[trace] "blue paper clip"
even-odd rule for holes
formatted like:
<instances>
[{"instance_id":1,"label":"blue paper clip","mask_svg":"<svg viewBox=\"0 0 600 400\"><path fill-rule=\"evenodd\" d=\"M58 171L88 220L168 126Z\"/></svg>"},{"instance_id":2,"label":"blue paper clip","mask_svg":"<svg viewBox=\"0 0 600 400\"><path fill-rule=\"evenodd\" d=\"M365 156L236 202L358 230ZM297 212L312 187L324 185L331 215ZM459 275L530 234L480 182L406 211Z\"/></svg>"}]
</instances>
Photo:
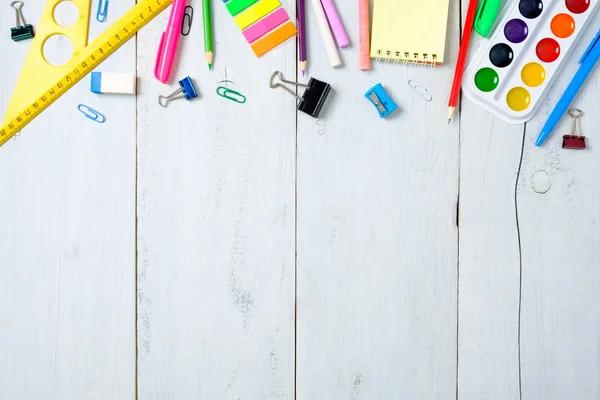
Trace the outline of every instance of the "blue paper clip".
<instances>
[{"instance_id":1,"label":"blue paper clip","mask_svg":"<svg viewBox=\"0 0 600 400\"><path fill-rule=\"evenodd\" d=\"M219 96L238 103L242 104L246 102L246 97L240 93L231 89L221 86L219 86L216 90L216 92Z\"/></svg>"},{"instance_id":2,"label":"blue paper clip","mask_svg":"<svg viewBox=\"0 0 600 400\"><path fill-rule=\"evenodd\" d=\"M107 18L107 10L109 1L107 0L99 0L98 7L96 18L98 22L105 22Z\"/></svg>"},{"instance_id":3,"label":"blue paper clip","mask_svg":"<svg viewBox=\"0 0 600 400\"><path fill-rule=\"evenodd\" d=\"M90 119L99 123L103 123L107 120L106 119L104 115L88 106L83 104L79 104L77 108L82 113L83 113L86 118Z\"/></svg>"},{"instance_id":4,"label":"blue paper clip","mask_svg":"<svg viewBox=\"0 0 600 400\"><path fill-rule=\"evenodd\" d=\"M169 101L180 98L184 97L186 101L197 97L197 93L194 87L190 77L189 76L179 81L180 88L171 94L167 96L160 95L158 99L158 103L163 107L167 107ZM164 99L164 105L162 100Z\"/></svg>"},{"instance_id":5,"label":"blue paper clip","mask_svg":"<svg viewBox=\"0 0 600 400\"><path fill-rule=\"evenodd\" d=\"M380 83L372 87L366 94L365 92L365 97L374 105L378 112L380 116L380 118L384 118L397 109L397 105L387 94L383 88L382 84Z\"/></svg>"}]
</instances>

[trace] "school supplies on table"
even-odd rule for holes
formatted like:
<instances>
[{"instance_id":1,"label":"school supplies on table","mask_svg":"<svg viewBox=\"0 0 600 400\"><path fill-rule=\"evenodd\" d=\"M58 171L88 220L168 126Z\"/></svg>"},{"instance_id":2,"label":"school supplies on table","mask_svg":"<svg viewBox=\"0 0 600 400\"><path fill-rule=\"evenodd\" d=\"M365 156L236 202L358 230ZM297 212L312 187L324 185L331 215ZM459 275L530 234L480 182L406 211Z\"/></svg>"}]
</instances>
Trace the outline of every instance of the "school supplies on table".
<instances>
[{"instance_id":1,"label":"school supplies on table","mask_svg":"<svg viewBox=\"0 0 600 400\"><path fill-rule=\"evenodd\" d=\"M359 0L359 40L360 44L359 63L359 70L371 70L370 53L370 27L369 4L369 0Z\"/></svg>"},{"instance_id":2,"label":"school supplies on table","mask_svg":"<svg viewBox=\"0 0 600 400\"><path fill-rule=\"evenodd\" d=\"M345 30L343 25L341 21L333 0L321 0L321 3L334 36L337 43L340 48L345 47L349 45L349 41Z\"/></svg>"},{"instance_id":3,"label":"school supplies on table","mask_svg":"<svg viewBox=\"0 0 600 400\"><path fill-rule=\"evenodd\" d=\"M246 97L240 93L234 90L227 88L228 87L219 86L216 90L217 95L226 99L242 104L246 102Z\"/></svg>"},{"instance_id":4,"label":"school supplies on table","mask_svg":"<svg viewBox=\"0 0 600 400\"><path fill-rule=\"evenodd\" d=\"M235 22L242 32L256 56L259 57L296 35L296 28L290 20L288 14L281 6L278 0L230 0L225 3L229 12L233 17Z\"/></svg>"},{"instance_id":5,"label":"school supplies on table","mask_svg":"<svg viewBox=\"0 0 600 400\"><path fill-rule=\"evenodd\" d=\"M214 53L213 50L212 25L211 0L203 0L203 11L204 33L204 40L205 52L208 64L209 70L212 70L213 58Z\"/></svg>"},{"instance_id":6,"label":"school supplies on table","mask_svg":"<svg viewBox=\"0 0 600 400\"><path fill-rule=\"evenodd\" d=\"M297 109L317 119L321 110L331 90L331 86L327 83L313 78L310 78L308 85L292 81L285 80L281 72L275 71L271 76L269 86L274 89L274 88L281 87L296 98L299 102L297 105ZM282 82L297 86L307 87L301 98L296 93L286 86L280 83L273 83L276 77Z\"/></svg>"},{"instance_id":7,"label":"school supplies on table","mask_svg":"<svg viewBox=\"0 0 600 400\"><path fill-rule=\"evenodd\" d=\"M183 98L187 101L197 97L197 92L190 77L189 76L177 82L181 87L169 95L165 96L159 94L158 101L159 105L165 108L167 107L169 102L173 100Z\"/></svg>"},{"instance_id":8,"label":"school supplies on table","mask_svg":"<svg viewBox=\"0 0 600 400\"><path fill-rule=\"evenodd\" d=\"M102 114L99 112L88 106L83 104L79 104L78 106L78 110L87 118L99 123L103 123L106 121L106 117Z\"/></svg>"},{"instance_id":9,"label":"school supplies on table","mask_svg":"<svg viewBox=\"0 0 600 400\"><path fill-rule=\"evenodd\" d=\"M600 5L600 1L578 0L520 0L507 9L490 39L482 42L479 50L471 60L466 70L463 85L463 92L478 105L509 123L522 123L531 119L540 106L585 28ZM600 49L591 45L582 62L581 77L588 74ZM569 101L562 108L561 116L567 109Z\"/></svg>"},{"instance_id":10,"label":"school supplies on table","mask_svg":"<svg viewBox=\"0 0 600 400\"><path fill-rule=\"evenodd\" d=\"M32 25L26 23L25 19L22 12L22 8L24 4L22 1L14 1L9 5L15 10L16 16L16 26L10 29L11 33L11 39L14 41L19 41L29 39L34 37L34 33Z\"/></svg>"},{"instance_id":11,"label":"school supplies on table","mask_svg":"<svg viewBox=\"0 0 600 400\"><path fill-rule=\"evenodd\" d=\"M365 93L365 97L374 105L379 114L380 118L385 118L390 114L397 109L397 105L389 96L385 91L381 83L379 83L370 89Z\"/></svg>"},{"instance_id":12,"label":"school supplies on table","mask_svg":"<svg viewBox=\"0 0 600 400\"><path fill-rule=\"evenodd\" d=\"M311 0L312 7L316 17L321 37L323 41L330 66L335 68L336 67L341 66L342 62L339 56L338 50L328 24L325 13L319 0Z\"/></svg>"},{"instance_id":13,"label":"school supplies on table","mask_svg":"<svg viewBox=\"0 0 600 400\"><path fill-rule=\"evenodd\" d=\"M588 46L579 62L580 66L551 113L541 131L536 141L536 146L540 146L551 133L569 106L575 96L591 72L600 57L600 30Z\"/></svg>"},{"instance_id":14,"label":"school supplies on table","mask_svg":"<svg viewBox=\"0 0 600 400\"><path fill-rule=\"evenodd\" d=\"M109 2L109 0L98 0L98 5L96 17L96 20L101 23L105 22L107 19L107 13Z\"/></svg>"},{"instance_id":15,"label":"school supplies on table","mask_svg":"<svg viewBox=\"0 0 600 400\"><path fill-rule=\"evenodd\" d=\"M171 11L167 25L166 30L162 33L155 62L154 75L156 79L163 83L167 83L169 81L180 35L186 4L186 0L173 0Z\"/></svg>"},{"instance_id":16,"label":"school supplies on table","mask_svg":"<svg viewBox=\"0 0 600 400\"><path fill-rule=\"evenodd\" d=\"M569 134L563 136L562 148L569 149L581 150L586 148L585 137L581 135L580 130L579 119L584 113L580 110L575 108L568 111L568 113L572 120L571 129Z\"/></svg>"},{"instance_id":17,"label":"school supplies on table","mask_svg":"<svg viewBox=\"0 0 600 400\"><path fill-rule=\"evenodd\" d=\"M449 98L448 109L448 124L450 123L455 111L458 101L460 93L464 71L470 40L477 4L477 0L470 0L465 21L465 26L460 46L459 53L454 73L454 78Z\"/></svg>"},{"instance_id":18,"label":"school supplies on table","mask_svg":"<svg viewBox=\"0 0 600 400\"><path fill-rule=\"evenodd\" d=\"M188 36L191 30L191 28L193 20L193 16L194 10L192 6L186 6L184 10L184 13L182 21L181 34L184 36Z\"/></svg>"},{"instance_id":19,"label":"school supplies on table","mask_svg":"<svg viewBox=\"0 0 600 400\"><path fill-rule=\"evenodd\" d=\"M52 15L54 8L61 0L54 0L46 3L37 34L33 41L14 93L0 129L0 146L12 137L113 53L170 4L173 0L141 0L86 47L90 2L83 0L72 0L78 7L83 17L65 30L54 22ZM42 45L47 37L56 32L66 34L71 38L75 52L71 60L61 67L49 66L42 56Z\"/></svg>"},{"instance_id":20,"label":"school supplies on table","mask_svg":"<svg viewBox=\"0 0 600 400\"><path fill-rule=\"evenodd\" d=\"M378 60L434 66L438 66L443 63L446 38L446 29L448 17L449 0L375 0L374 4L371 49L371 57Z\"/></svg>"},{"instance_id":21,"label":"school supplies on table","mask_svg":"<svg viewBox=\"0 0 600 400\"><path fill-rule=\"evenodd\" d=\"M306 31L305 0L297 0L297 25L299 33L298 40L298 52L300 68L303 76L305 75L307 63L307 54Z\"/></svg>"},{"instance_id":22,"label":"school supplies on table","mask_svg":"<svg viewBox=\"0 0 600 400\"><path fill-rule=\"evenodd\" d=\"M482 0L477 11L475 19L474 26L475 31L479 33L483 37L487 37L492 29L499 12L502 2L502 0Z\"/></svg>"},{"instance_id":23,"label":"school supplies on table","mask_svg":"<svg viewBox=\"0 0 600 400\"><path fill-rule=\"evenodd\" d=\"M127 94L136 95L136 84L137 78L135 74L121 73L91 72L91 92L98 94Z\"/></svg>"}]
</instances>

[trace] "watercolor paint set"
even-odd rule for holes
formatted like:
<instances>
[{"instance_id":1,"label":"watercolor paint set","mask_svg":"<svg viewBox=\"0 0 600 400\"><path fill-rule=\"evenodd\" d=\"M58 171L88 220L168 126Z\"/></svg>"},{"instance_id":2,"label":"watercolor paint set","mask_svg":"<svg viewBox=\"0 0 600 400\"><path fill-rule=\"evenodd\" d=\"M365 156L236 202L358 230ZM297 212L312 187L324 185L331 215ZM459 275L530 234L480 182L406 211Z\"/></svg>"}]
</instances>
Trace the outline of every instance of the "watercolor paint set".
<instances>
[{"instance_id":1,"label":"watercolor paint set","mask_svg":"<svg viewBox=\"0 0 600 400\"><path fill-rule=\"evenodd\" d=\"M533 117L585 28L597 10L600 0L519 0L508 8L490 39L484 41L465 71L463 89L466 96L488 111L510 123L523 123Z\"/></svg>"}]
</instances>

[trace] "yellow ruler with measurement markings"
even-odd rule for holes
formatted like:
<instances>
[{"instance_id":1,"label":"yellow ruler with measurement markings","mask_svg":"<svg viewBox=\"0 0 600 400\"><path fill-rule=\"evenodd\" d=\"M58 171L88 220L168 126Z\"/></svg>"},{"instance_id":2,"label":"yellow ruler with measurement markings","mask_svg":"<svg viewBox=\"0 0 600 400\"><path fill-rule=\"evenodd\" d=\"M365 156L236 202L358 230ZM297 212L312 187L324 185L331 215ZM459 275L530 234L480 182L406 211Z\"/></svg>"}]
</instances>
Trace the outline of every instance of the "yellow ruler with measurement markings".
<instances>
[{"instance_id":1,"label":"yellow ruler with measurement markings","mask_svg":"<svg viewBox=\"0 0 600 400\"><path fill-rule=\"evenodd\" d=\"M64 75L48 88L39 87L39 95L29 104L13 115L6 115L7 119L0 128L0 147L5 143L67 91L120 47L124 43L135 35L140 29L171 4L173 0L141 0L89 45L76 52L68 63L62 67L65 71Z\"/></svg>"}]
</instances>

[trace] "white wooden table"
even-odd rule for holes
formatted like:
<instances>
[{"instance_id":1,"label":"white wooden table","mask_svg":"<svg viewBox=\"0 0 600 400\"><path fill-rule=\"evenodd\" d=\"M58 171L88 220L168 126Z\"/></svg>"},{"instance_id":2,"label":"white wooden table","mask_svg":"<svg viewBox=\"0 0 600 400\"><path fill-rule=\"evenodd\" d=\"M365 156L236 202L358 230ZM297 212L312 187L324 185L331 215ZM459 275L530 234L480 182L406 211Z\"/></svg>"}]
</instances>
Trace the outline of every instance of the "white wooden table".
<instances>
[{"instance_id":1,"label":"white wooden table","mask_svg":"<svg viewBox=\"0 0 600 400\"><path fill-rule=\"evenodd\" d=\"M222 4L214 0L216 53L213 73L206 68L200 2L194 1L196 16L190 36L183 38L175 78L193 77L201 98L160 108L156 98L177 88L160 84L152 76L157 43L169 13L165 11L99 68L103 71L138 71L138 98L91 94L87 77L0 150L0 399L308 399L499 399L600 399L600 192L598 144L600 72L595 72L573 104L585 111L581 124L590 149L579 152L560 149L560 136L569 130L566 118L543 148L533 146L538 132L576 68L576 60L597 29L600 19L594 20L538 115L525 125L508 125L463 98L460 117L447 126L446 107L460 35L460 3L451 0L445 67L435 69L374 63L372 72L358 71L358 2L337 4L354 46L341 52L345 67L330 69L309 3L309 75L330 83L334 89L319 121L297 112L291 95L268 87L269 75L276 69L293 79L297 74L295 40L257 60ZM28 42L12 43L7 29L14 25L14 14L5 1L0 12L0 110L5 111L28 49ZM362 94L381 81L401 109L392 117L382 121ZM133 0L110 1L108 23L95 22L96 0L92 1L91 39L134 4ZM214 94L226 71L231 87L249 98L242 106ZM108 116L105 124L90 122L75 110L78 103L89 104ZM36 25L45 0L27 0L24 9L26 19ZM434 99L426 103L406 83L411 77L427 87ZM293 13L294 1L284 4Z\"/></svg>"}]
</instances>

